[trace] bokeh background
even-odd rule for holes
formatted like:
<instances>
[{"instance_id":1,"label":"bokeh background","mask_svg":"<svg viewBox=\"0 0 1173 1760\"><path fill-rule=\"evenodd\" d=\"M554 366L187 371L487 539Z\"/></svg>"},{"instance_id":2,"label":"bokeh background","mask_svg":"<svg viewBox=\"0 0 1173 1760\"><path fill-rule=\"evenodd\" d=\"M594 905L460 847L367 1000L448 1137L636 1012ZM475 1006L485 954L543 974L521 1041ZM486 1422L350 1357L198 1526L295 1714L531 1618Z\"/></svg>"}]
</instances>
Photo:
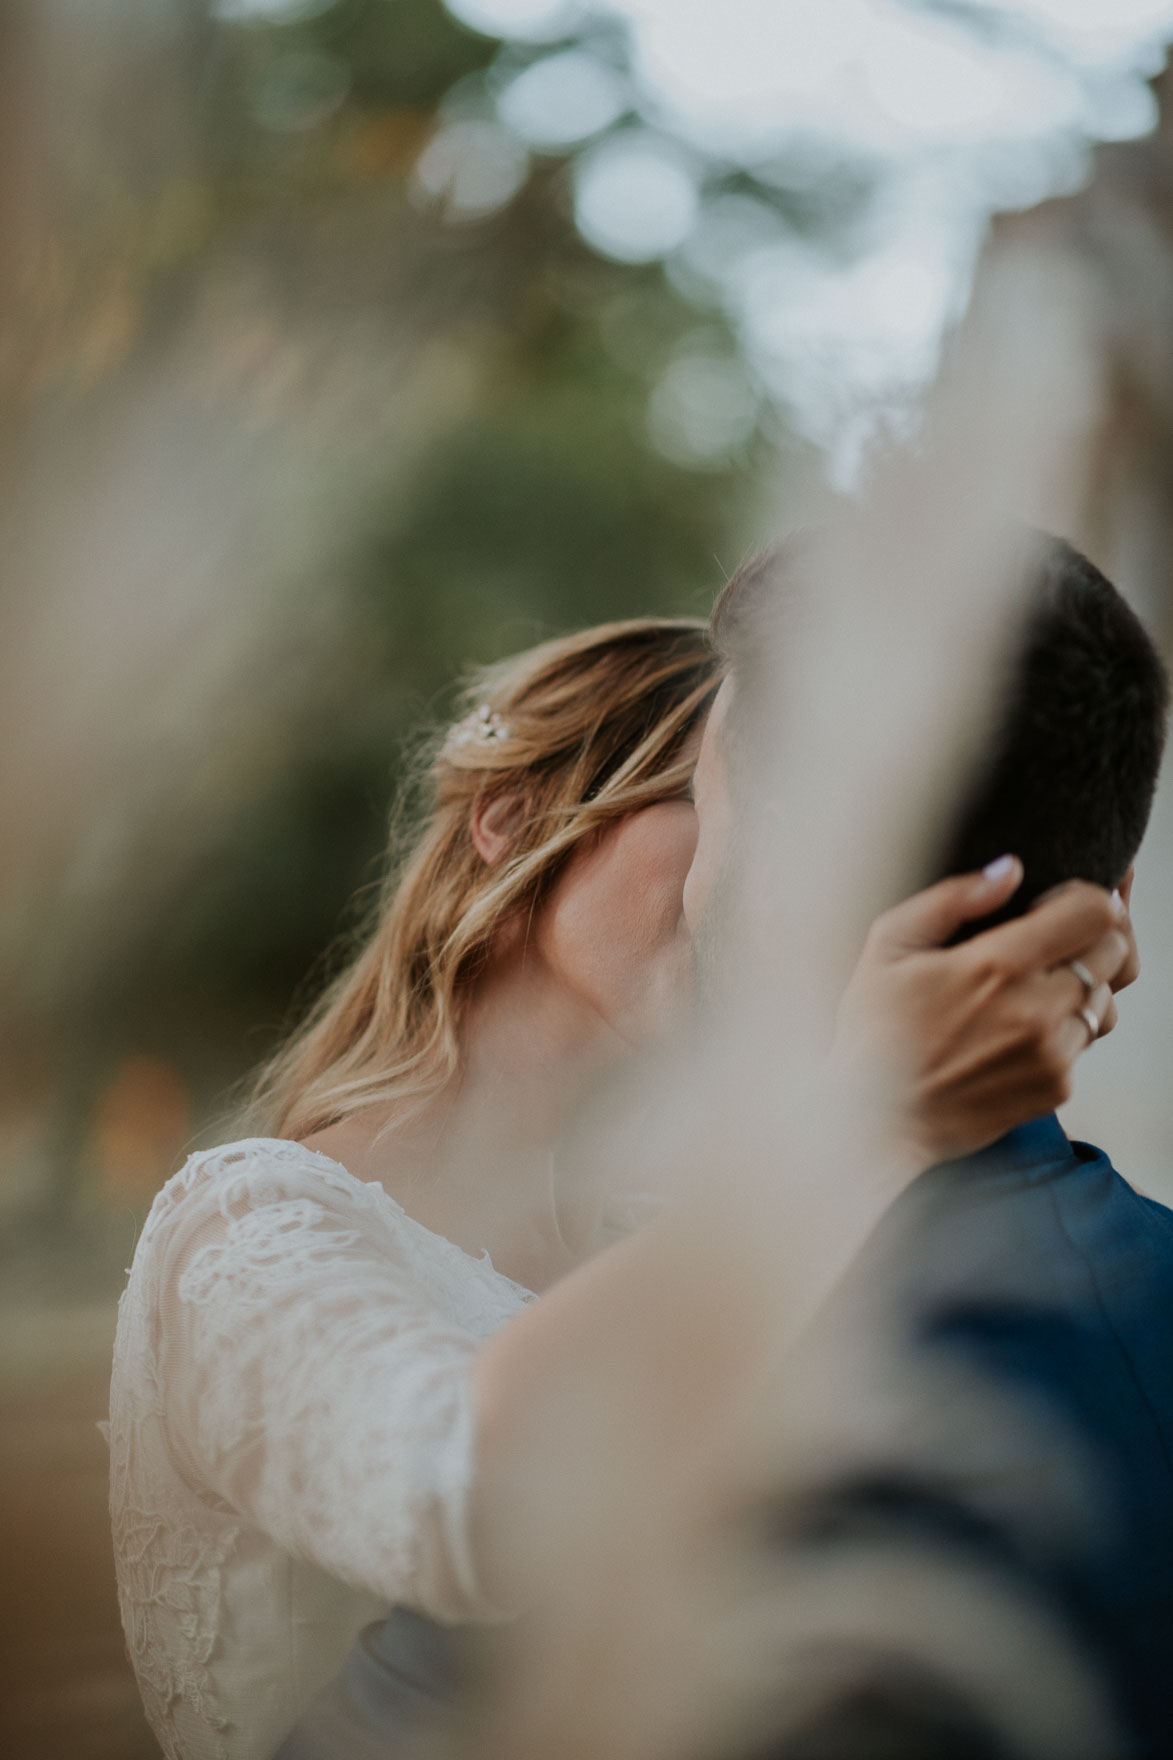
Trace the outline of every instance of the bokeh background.
<instances>
[{"instance_id":1,"label":"bokeh background","mask_svg":"<svg viewBox=\"0 0 1173 1760\"><path fill-rule=\"evenodd\" d=\"M240 1083L306 1001L370 896L419 729L445 716L462 668L592 620L650 612L701 612L748 544L817 514L858 475L861 436L901 430L903 399L932 368L939 332L1000 252L1031 244L1058 290L1096 289L1104 410L1094 438L1083 542L1169 636L1173 615L1173 111L1156 58L1144 112L1074 129L1067 158L1020 184L974 185L940 285L887 260L833 309L848 356L827 353L827 296L941 193L885 201L874 140L816 154L740 148L725 131L688 131L646 84L625 22L596 8L513 7L516 26L423 0L2 0L0 21L0 1557L4 1752L17 1760L134 1760L153 1754L122 1648L108 1550L102 1417L117 1296L151 1198L189 1149L229 1131ZM1114 1041L1086 1061L1072 1117L1148 1189L1173 1196L1168 1047L1173 1041L1173 800L1166 789L1136 895L1148 966ZM779 274L807 300L781 343L760 321ZM867 423L843 422L832 389L850 368L871 396ZM730 282L728 270L766 252L773 275ZM553 79L534 72L557 53L580 61Z\"/></svg>"}]
</instances>

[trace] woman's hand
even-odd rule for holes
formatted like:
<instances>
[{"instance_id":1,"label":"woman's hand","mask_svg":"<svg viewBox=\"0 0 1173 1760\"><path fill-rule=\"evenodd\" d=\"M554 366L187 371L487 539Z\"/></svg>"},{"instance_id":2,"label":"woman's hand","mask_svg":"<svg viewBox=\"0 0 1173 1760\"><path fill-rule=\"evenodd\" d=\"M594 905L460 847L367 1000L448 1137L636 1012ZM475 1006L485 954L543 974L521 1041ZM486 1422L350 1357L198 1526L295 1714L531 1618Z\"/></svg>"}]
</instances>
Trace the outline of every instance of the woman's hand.
<instances>
[{"instance_id":1,"label":"woman's hand","mask_svg":"<svg viewBox=\"0 0 1173 1760\"><path fill-rule=\"evenodd\" d=\"M943 945L963 925L1002 907L1022 882L1023 868L1016 858L937 884L876 919L840 1007L837 1043L848 1056L883 1053L894 1063L901 1086L900 1127L922 1165L972 1152L1029 1119L1051 1111L1070 1097L1072 1065L1093 1038L1087 1008L1099 1024L1097 1038L1116 1024L1112 992L1135 980L1140 965L1124 900L1083 882L1071 882L1040 899L1026 914L949 949ZM1079 961L1096 983L1092 992L1072 962Z\"/></svg>"}]
</instances>

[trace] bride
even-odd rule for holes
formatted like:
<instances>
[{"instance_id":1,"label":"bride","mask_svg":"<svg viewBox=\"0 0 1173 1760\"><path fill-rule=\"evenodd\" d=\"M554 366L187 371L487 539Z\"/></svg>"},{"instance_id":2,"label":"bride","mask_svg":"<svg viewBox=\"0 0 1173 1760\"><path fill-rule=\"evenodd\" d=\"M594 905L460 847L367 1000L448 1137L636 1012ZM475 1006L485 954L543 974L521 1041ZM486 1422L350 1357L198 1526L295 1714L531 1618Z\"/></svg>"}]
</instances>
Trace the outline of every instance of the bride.
<instances>
[{"instance_id":1,"label":"bride","mask_svg":"<svg viewBox=\"0 0 1173 1760\"><path fill-rule=\"evenodd\" d=\"M720 682L702 623L639 619L547 643L483 673L430 765L431 807L361 949L259 1082L265 1134L194 1155L158 1196L139 1243L120 1313L111 1392L112 1515L122 1619L149 1719L170 1760L265 1760L342 1661L359 1629L399 1604L448 1622L494 1619L518 1603L510 1525L550 1363L641 1297L655 1271L656 1229L616 1242L624 1223L558 1177L557 1146L572 1114L606 1071L666 1028L691 975L680 902L697 835L688 789L701 726ZM852 984L859 1006L914 1038L918 1165L974 1146L973 1099L980 1092L985 1141L1054 1103L1063 1082L1041 1034L1004 1078L1005 1024L1016 1008L1015 980L981 990L965 950L922 951L1005 902L1022 874L1010 863L939 885L889 914L899 934L872 934ZM1123 944L1098 893L1065 952L1122 981ZM1039 966L1055 963L1054 910L1037 907ZM858 1239L895 1190L861 1195ZM964 1020L967 1057L946 1057Z\"/></svg>"}]
</instances>

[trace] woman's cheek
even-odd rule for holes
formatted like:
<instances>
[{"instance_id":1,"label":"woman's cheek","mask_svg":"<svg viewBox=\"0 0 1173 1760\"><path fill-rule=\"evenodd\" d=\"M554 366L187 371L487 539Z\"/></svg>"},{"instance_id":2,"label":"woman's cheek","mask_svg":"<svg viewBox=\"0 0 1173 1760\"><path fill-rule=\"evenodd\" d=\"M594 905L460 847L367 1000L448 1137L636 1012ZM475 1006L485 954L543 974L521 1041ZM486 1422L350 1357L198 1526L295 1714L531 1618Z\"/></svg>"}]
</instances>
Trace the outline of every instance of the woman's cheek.
<instances>
[{"instance_id":1,"label":"woman's cheek","mask_svg":"<svg viewBox=\"0 0 1173 1760\"><path fill-rule=\"evenodd\" d=\"M549 952L555 965L570 983L589 992L594 1003L609 1015L629 1009L649 983L660 976L654 969L665 954L678 957L683 888L696 840L696 817L688 802L670 802L650 808L621 822L594 848L571 863L551 902L548 926Z\"/></svg>"},{"instance_id":2,"label":"woman's cheek","mask_svg":"<svg viewBox=\"0 0 1173 1760\"><path fill-rule=\"evenodd\" d=\"M669 802L647 810L632 821L630 840L617 874L617 915L629 917L630 945L650 955L678 938L681 924L684 884L696 849L697 827L695 811L688 802Z\"/></svg>"}]
</instances>

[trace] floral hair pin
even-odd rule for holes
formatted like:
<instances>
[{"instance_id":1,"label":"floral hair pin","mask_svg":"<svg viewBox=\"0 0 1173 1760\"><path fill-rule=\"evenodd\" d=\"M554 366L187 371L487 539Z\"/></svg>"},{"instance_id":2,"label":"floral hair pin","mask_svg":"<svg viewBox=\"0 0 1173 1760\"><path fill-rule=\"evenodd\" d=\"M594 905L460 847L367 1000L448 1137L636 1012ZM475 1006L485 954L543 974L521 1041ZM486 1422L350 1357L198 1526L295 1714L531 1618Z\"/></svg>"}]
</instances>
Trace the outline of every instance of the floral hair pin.
<instances>
[{"instance_id":1,"label":"floral hair pin","mask_svg":"<svg viewBox=\"0 0 1173 1760\"><path fill-rule=\"evenodd\" d=\"M466 748L472 746L489 746L509 740L512 736L511 730L499 714L492 710L487 703L483 703L467 715L453 728L446 743L449 748Z\"/></svg>"}]
</instances>

